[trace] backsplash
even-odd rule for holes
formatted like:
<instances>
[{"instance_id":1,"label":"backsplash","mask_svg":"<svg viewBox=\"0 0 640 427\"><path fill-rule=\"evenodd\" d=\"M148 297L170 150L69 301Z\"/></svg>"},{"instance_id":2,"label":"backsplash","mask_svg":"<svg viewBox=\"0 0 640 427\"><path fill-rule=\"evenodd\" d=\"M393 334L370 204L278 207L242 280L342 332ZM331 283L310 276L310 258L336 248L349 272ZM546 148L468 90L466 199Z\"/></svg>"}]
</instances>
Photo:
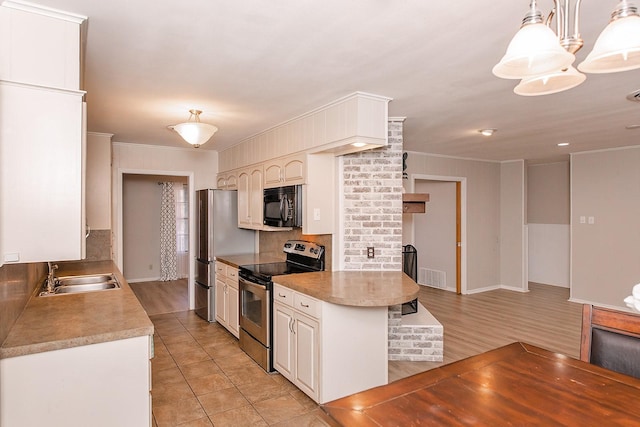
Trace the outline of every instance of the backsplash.
<instances>
[{"instance_id":1,"label":"backsplash","mask_svg":"<svg viewBox=\"0 0 640 427\"><path fill-rule=\"evenodd\" d=\"M332 235L302 235L302 228L295 228L290 231L266 232L259 232L259 249L260 253L274 253L283 254L284 259L283 249L284 243L288 240L301 240L310 241L325 246L325 271L332 271Z\"/></svg>"},{"instance_id":2,"label":"backsplash","mask_svg":"<svg viewBox=\"0 0 640 427\"><path fill-rule=\"evenodd\" d=\"M86 247L86 260L92 261L101 260L108 260L112 259L111 250L111 232L110 228L105 230L92 230L87 238Z\"/></svg>"},{"instance_id":3,"label":"backsplash","mask_svg":"<svg viewBox=\"0 0 640 427\"><path fill-rule=\"evenodd\" d=\"M30 263L26 264L6 264L0 268L0 343L4 342L11 328L22 312L28 301L41 280L45 277L47 269L46 263Z\"/></svg>"}]
</instances>

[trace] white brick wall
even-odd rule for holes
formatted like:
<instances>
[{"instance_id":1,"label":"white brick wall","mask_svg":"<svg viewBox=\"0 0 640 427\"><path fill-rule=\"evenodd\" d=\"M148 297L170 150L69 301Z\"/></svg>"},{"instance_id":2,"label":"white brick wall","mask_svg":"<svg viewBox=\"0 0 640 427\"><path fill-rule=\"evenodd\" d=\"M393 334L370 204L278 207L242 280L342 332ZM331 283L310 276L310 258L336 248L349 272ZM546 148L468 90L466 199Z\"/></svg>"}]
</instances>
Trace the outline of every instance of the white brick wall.
<instances>
[{"instance_id":1,"label":"white brick wall","mask_svg":"<svg viewBox=\"0 0 640 427\"><path fill-rule=\"evenodd\" d=\"M401 313L401 305L389 306L388 323L389 330L388 339L388 360L413 361L422 361L443 362L443 326L437 320L423 324L419 324L405 325Z\"/></svg>"},{"instance_id":2,"label":"white brick wall","mask_svg":"<svg viewBox=\"0 0 640 427\"><path fill-rule=\"evenodd\" d=\"M344 189L344 221L343 225L344 247L344 270L386 270L397 271L402 269L402 154L403 146L402 129L403 125L402 121L389 121L389 143L387 147L344 156L342 174ZM375 247L375 258L367 258L367 247Z\"/></svg>"}]
</instances>

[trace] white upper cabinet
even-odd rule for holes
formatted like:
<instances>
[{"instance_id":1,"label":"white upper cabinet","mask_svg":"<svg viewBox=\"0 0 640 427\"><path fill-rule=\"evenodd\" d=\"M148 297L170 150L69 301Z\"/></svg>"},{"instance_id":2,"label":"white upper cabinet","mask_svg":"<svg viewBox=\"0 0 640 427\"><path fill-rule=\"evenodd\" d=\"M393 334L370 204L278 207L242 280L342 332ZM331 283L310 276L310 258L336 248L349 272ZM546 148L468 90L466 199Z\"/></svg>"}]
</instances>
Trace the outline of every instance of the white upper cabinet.
<instances>
[{"instance_id":1,"label":"white upper cabinet","mask_svg":"<svg viewBox=\"0 0 640 427\"><path fill-rule=\"evenodd\" d=\"M81 25L86 21L86 17L59 11L19 1L5 0L0 8L0 74L0 80L7 80L44 86L77 90L81 88Z\"/></svg>"},{"instance_id":2,"label":"white upper cabinet","mask_svg":"<svg viewBox=\"0 0 640 427\"><path fill-rule=\"evenodd\" d=\"M302 184L306 181L306 155L303 154L284 158L276 159L264 163L264 188L269 188Z\"/></svg>"},{"instance_id":3,"label":"white upper cabinet","mask_svg":"<svg viewBox=\"0 0 640 427\"><path fill-rule=\"evenodd\" d=\"M357 92L302 115L242 141L238 144L219 153L219 170L222 172L244 167L297 153L330 153L334 155L341 155L387 145L388 121L388 104L391 98L359 92Z\"/></svg>"},{"instance_id":4,"label":"white upper cabinet","mask_svg":"<svg viewBox=\"0 0 640 427\"><path fill-rule=\"evenodd\" d=\"M237 172L226 172L217 174L217 188L220 189L233 190L237 190L238 186L237 177Z\"/></svg>"},{"instance_id":5,"label":"white upper cabinet","mask_svg":"<svg viewBox=\"0 0 640 427\"><path fill-rule=\"evenodd\" d=\"M84 182L86 152L84 92L80 91L80 43L81 25L86 18L13 0L5 0L0 6L0 116L0 264L83 259L85 250L85 219Z\"/></svg>"},{"instance_id":6,"label":"white upper cabinet","mask_svg":"<svg viewBox=\"0 0 640 427\"><path fill-rule=\"evenodd\" d=\"M254 165L256 166L239 171L237 184L238 196L238 227L243 228L259 230L264 229L263 222L263 169L262 165Z\"/></svg>"},{"instance_id":7,"label":"white upper cabinet","mask_svg":"<svg viewBox=\"0 0 640 427\"><path fill-rule=\"evenodd\" d=\"M82 187L83 177L83 92L61 90L4 82L0 82L0 234L2 242L2 255L0 263L19 263L55 260L77 260L83 258L84 227Z\"/></svg>"}]
</instances>

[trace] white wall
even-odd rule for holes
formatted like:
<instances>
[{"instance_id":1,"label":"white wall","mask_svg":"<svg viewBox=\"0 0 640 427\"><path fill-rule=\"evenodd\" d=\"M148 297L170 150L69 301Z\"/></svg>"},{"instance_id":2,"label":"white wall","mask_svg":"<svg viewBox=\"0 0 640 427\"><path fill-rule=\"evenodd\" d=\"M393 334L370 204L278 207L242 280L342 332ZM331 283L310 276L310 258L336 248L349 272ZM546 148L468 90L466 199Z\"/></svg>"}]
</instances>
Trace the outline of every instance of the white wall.
<instances>
[{"instance_id":1,"label":"white wall","mask_svg":"<svg viewBox=\"0 0 640 427\"><path fill-rule=\"evenodd\" d=\"M626 308L623 299L631 293L632 286L640 282L640 146L606 151L579 153L571 155L571 299L575 301L594 303L601 305ZM580 221L581 216L585 216L585 224ZM589 223L589 217L593 217L593 224Z\"/></svg>"},{"instance_id":2,"label":"white wall","mask_svg":"<svg viewBox=\"0 0 640 427\"><path fill-rule=\"evenodd\" d=\"M128 282L157 280L160 276L160 213L162 189L157 183L155 176L135 175L125 175L123 182L123 274Z\"/></svg>"},{"instance_id":3,"label":"white wall","mask_svg":"<svg viewBox=\"0 0 640 427\"><path fill-rule=\"evenodd\" d=\"M409 152L407 162L407 172L410 176L414 174L431 175L441 177L461 177L466 178L466 211L467 217L466 240L461 243L466 246L467 270L467 281L466 292L472 293L494 288L500 286L501 281L500 276L500 163L496 162L445 157L414 152Z\"/></svg>"},{"instance_id":4,"label":"white wall","mask_svg":"<svg viewBox=\"0 0 640 427\"><path fill-rule=\"evenodd\" d=\"M112 134L88 132L87 137L86 182L86 217L87 225L93 230L111 230L111 140Z\"/></svg>"},{"instance_id":5,"label":"white wall","mask_svg":"<svg viewBox=\"0 0 640 427\"><path fill-rule=\"evenodd\" d=\"M500 199L500 281L502 287L525 292L528 288L526 268L527 257L526 259L525 208L525 164L523 160L503 162L501 166Z\"/></svg>"},{"instance_id":6,"label":"white wall","mask_svg":"<svg viewBox=\"0 0 640 427\"><path fill-rule=\"evenodd\" d=\"M570 172L569 161L544 164L527 165L527 183L528 255L529 281L563 287L569 287L570 245L570 227L569 223L570 213Z\"/></svg>"}]
</instances>

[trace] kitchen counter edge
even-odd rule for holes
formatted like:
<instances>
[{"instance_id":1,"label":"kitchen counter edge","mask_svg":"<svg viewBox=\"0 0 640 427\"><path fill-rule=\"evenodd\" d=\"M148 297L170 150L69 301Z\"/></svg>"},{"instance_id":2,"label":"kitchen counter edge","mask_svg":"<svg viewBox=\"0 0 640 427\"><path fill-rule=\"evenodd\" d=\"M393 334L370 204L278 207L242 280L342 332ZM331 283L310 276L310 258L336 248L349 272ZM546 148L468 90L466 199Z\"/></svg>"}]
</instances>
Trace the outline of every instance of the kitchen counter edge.
<instances>
[{"instance_id":1,"label":"kitchen counter edge","mask_svg":"<svg viewBox=\"0 0 640 427\"><path fill-rule=\"evenodd\" d=\"M125 279L113 261L85 261L59 262L58 276L115 273L122 289L43 297L36 296L40 290L39 284L0 348L0 359L39 353L148 335L154 335L154 326Z\"/></svg>"},{"instance_id":2,"label":"kitchen counter edge","mask_svg":"<svg viewBox=\"0 0 640 427\"><path fill-rule=\"evenodd\" d=\"M277 276L273 277L273 282L323 301L340 305L360 307L379 307L395 305L410 301L418 297L419 287L409 276L399 271L325 271Z\"/></svg>"}]
</instances>

